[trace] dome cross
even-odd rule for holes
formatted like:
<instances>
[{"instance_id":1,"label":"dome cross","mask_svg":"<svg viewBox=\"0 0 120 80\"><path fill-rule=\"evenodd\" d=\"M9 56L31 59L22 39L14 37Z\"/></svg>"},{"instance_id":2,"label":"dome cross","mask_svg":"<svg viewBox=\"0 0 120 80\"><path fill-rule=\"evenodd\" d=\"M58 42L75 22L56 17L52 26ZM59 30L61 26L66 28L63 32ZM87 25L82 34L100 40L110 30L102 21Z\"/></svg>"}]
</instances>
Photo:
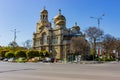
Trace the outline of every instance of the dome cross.
<instances>
[{"instance_id":1,"label":"dome cross","mask_svg":"<svg viewBox=\"0 0 120 80\"><path fill-rule=\"evenodd\" d=\"M59 15L61 15L61 9L59 9Z\"/></svg>"}]
</instances>

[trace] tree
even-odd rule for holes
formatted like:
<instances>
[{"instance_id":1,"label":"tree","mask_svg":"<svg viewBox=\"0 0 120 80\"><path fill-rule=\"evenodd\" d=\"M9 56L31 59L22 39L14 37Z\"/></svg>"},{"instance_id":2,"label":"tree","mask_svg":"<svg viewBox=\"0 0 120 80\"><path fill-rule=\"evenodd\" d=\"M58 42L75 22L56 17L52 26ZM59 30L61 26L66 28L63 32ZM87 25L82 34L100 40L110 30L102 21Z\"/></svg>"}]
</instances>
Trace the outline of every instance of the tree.
<instances>
[{"instance_id":1,"label":"tree","mask_svg":"<svg viewBox=\"0 0 120 80\"><path fill-rule=\"evenodd\" d=\"M115 44L116 50L116 54L115 54L117 58L119 58L120 59L119 55L120 57L120 39L117 39L116 42L116 46ZM118 54L117 55L117 53L118 53Z\"/></svg>"},{"instance_id":2,"label":"tree","mask_svg":"<svg viewBox=\"0 0 120 80\"><path fill-rule=\"evenodd\" d=\"M7 45L10 47L14 47L12 48L17 47L18 47L18 44L14 41L11 42Z\"/></svg>"},{"instance_id":3,"label":"tree","mask_svg":"<svg viewBox=\"0 0 120 80\"><path fill-rule=\"evenodd\" d=\"M115 51L116 43L116 38L108 34L107 33L104 37L103 44L103 46L105 50L106 54L110 54L114 49Z\"/></svg>"},{"instance_id":4,"label":"tree","mask_svg":"<svg viewBox=\"0 0 120 80\"><path fill-rule=\"evenodd\" d=\"M92 47L92 51L91 51L93 56L93 60L96 54L96 43L98 42L100 45L101 41L100 40L102 36L104 33L103 31L96 27L89 27L89 28L85 30L86 36L88 37Z\"/></svg>"},{"instance_id":5,"label":"tree","mask_svg":"<svg viewBox=\"0 0 120 80\"><path fill-rule=\"evenodd\" d=\"M26 40L23 44L25 48L30 49L32 48L32 41L30 40Z\"/></svg>"},{"instance_id":6,"label":"tree","mask_svg":"<svg viewBox=\"0 0 120 80\"><path fill-rule=\"evenodd\" d=\"M89 28L85 30L85 32L91 43L92 45L93 43L92 48L95 49L96 49L96 42L101 39L99 38L105 33L103 31L96 27L89 27Z\"/></svg>"},{"instance_id":7,"label":"tree","mask_svg":"<svg viewBox=\"0 0 120 80\"><path fill-rule=\"evenodd\" d=\"M104 50L105 50L104 54L106 55L106 59L112 60L111 59L113 60L114 57L115 59L115 54L116 52L118 47L119 47L119 43L115 37L109 34L106 34L104 37L104 39L102 43L103 45ZM115 51L115 53L114 52L112 51ZM114 54L113 55L113 53L114 53Z\"/></svg>"},{"instance_id":8,"label":"tree","mask_svg":"<svg viewBox=\"0 0 120 80\"><path fill-rule=\"evenodd\" d=\"M86 56L89 52L90 47L88 42L87 41L84 37L73 37L71 40L70 48L71 52L77 55L83 55L81 56L85 59Z\"/></svg>"}]
</instances>

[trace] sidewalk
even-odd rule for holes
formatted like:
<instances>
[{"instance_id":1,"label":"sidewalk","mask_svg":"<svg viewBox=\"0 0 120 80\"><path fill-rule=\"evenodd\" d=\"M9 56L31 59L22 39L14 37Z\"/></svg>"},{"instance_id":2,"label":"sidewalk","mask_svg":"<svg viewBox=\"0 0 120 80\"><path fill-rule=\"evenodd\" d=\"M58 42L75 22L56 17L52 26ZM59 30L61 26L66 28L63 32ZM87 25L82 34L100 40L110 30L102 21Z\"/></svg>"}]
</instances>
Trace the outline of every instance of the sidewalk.
<instances>
[{"instance_id":1,"label":"sidewalk","mask_svg":"<svg viewBox=\"0 0 120 80\"><path fill-rule=\"evenodd\" d=\"M106 62L102 61L85 61L73 62L67 62L61 61L63 62L56 62L56 64L118 64L120 62L114 61L104 61Z\"/></svg>"}]
</instances>

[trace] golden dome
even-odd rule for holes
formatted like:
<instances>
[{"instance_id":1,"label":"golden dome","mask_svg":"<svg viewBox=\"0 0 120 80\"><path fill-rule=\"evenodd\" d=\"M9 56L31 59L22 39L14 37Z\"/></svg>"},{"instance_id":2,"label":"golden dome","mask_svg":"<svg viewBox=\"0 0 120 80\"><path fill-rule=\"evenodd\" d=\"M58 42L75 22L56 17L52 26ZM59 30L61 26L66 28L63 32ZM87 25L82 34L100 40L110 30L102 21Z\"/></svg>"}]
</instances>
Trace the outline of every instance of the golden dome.
<instances>
[{"instance_id":1,"label":"golden dome","mask_svg":"<svg viewBox=\"0 0 120 80\"><path fill-rule=\"evenodd\" d=\"M80 27L76 25L78 24L76 22L74 27L73 25L73 30L80 30Z\"/></svg>"},{"instance_id":2,"label":"golden dome","mask_svg":"<svg viewBox=\"0 0 120 80\"><path fill-rule=\"evenodd\" d=\"M56 16L55 16L54 20L66 20L64 16L60 14Z\"/></svg>"},{"instance_id":3,"label":"golden dome","mask_svg":"<svg viewBox=\"0 0 120 80\"><path fill-rule=\"evenodd\" d=\"M64 20L60 20L56 22L56 25L64 25L65 23L65 21Z\"/></svg>"},{"instance_id":4,"label":"golden dome","mask_svg":"<svg viewBox=\"0 0 120 80\"><path fill-rule=\"evenodd\" d=\"M80 30L80 27L78 26L74 26L75 31L76 30Z\"/></svg>"},{"instance_id":5,"label":"golden dome","mask_svg":"<svg viewBox=\"0 0 120 80\"><path fill-rule=\"evenodd\" d=\"M57 24L62 24L60 23L64 24L66 21L65 17L62 15L61 14L61 10L59 10L59 14L58 15L54 17L54 22Z\"/></svg>"}]
</instances>

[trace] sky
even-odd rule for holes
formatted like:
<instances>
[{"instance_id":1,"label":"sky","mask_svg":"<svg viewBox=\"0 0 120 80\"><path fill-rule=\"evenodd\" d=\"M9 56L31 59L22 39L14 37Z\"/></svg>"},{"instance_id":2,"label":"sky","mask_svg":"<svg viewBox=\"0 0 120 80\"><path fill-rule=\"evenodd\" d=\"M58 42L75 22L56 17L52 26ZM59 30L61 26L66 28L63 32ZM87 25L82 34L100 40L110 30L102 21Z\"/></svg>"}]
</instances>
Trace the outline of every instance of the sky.
<instances>
[{"instance_id":1,"label":"sky","mask_svg":"<svg viewBox=\"0 0 120 80\"><path fill-rule=\"evenodd\" d=\"M94 17L98 18L101 17L102 14L105 14L100 21L100 30L101 28L104 32L104 34L110 34L115 37L120 38L120 8L120 0L0 0L0 46L6 46L11 42L14 40L14 35L13 30L16 29L17 31L17 36L16 40L18 44L18 45L23 46L23 43L27 40L32 40L33 36L33 34L36 30L36 24L40 19L40 12L44 7L45 6L48 11L49 19L50 22L53 23L52 18L53 18L58 14L58 10L61 9L62 11L62 15L64 15L67 21L66 26L68 28L70 28L74 26L75 22L80 26L82 32L88 28L89 27L96 26L97 28L97 19L90 18L90 17Z\"/></svg>"}]
</instances>

